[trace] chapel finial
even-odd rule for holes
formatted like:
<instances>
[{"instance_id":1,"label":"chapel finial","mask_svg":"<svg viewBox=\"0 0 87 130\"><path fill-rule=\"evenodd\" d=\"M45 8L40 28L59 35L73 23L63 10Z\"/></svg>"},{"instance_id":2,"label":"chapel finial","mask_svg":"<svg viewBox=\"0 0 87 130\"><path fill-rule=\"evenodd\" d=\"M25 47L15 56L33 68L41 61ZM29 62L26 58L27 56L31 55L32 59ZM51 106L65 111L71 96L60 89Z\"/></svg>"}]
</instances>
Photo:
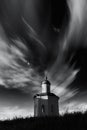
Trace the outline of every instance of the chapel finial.
<instances>
[{"instance_id":1,"label":"chapel finial","mask_svg":"<svg viewBox=\"0 0 87 130\"><path fill-rule=\"evenodd\" d=\"M46 81L48 79L46 75Z\"/></svg>"}]
</instances>

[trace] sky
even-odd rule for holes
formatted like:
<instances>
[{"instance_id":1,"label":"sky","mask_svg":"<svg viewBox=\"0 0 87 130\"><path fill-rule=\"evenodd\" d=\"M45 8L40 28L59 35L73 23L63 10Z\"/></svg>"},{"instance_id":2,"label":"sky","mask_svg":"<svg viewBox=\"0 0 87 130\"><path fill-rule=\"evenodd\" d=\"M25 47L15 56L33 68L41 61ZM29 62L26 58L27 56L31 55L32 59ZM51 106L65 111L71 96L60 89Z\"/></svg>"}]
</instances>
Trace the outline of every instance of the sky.
<instances>
[{"instance_id":1,"label":"sky","mask_svg":"<svg viewBox=\"0 0 87 130\"><path fill-rule=\"evenodd\" d=\"M87 60L86 62L87 56L87 27L86 29L87 20L86 16L87 10L87 0L37 0L0 0L0 118L1 120L10 118L11 119L15 117L20 117L33 116L34 108L33 97L36 93L40 93L41 89L41 83L44 79L45 75L47 75L49 80L51 83L51 91L55 94L60 97L59 103L59 107L60 113L78 111L83 111L87 110L87 77Z\"/></svg>"}]
</instances>

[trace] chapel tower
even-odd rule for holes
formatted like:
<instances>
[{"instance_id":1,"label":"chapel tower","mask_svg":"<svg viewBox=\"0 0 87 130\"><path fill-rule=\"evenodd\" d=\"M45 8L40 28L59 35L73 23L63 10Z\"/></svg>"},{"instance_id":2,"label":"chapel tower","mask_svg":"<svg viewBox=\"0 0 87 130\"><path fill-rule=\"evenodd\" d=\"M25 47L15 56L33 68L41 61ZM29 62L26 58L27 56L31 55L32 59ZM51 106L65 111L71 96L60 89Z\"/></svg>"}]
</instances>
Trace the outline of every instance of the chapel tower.
<instances>
[{"instance_id":1,"label":"chapel tower","mask_svg":"<svg viewBox=\"0 0 87 130\"><path fill-rule=\"evenodd\" d=\"M34 115L35 117L48 116L58 116L59 114L59 107L58 103L59 97L52 93L51 94L50 88L51 84L48 80L46 76L46 79L42 82L41 86L42 92L40 94L36 94L34 97Z\"/></svg>"}]
</instances>

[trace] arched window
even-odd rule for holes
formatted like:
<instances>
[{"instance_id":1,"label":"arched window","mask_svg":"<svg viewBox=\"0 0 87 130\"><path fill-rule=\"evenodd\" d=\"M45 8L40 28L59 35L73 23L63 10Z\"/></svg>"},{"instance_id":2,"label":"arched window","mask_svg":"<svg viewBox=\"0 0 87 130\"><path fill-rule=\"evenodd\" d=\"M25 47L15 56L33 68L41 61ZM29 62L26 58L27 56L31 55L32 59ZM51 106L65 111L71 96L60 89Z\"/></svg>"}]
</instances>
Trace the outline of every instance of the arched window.
<instances>
[{"instance_id":1,"label":"arched window","mask_svg":"<svg viewBox=\"0 0 87 130\"><path fill-rule=\"evenodd\" d=\"M45 113L45 106L43 104L41 108L42 113Z\"/></svg>"}]
</instances>

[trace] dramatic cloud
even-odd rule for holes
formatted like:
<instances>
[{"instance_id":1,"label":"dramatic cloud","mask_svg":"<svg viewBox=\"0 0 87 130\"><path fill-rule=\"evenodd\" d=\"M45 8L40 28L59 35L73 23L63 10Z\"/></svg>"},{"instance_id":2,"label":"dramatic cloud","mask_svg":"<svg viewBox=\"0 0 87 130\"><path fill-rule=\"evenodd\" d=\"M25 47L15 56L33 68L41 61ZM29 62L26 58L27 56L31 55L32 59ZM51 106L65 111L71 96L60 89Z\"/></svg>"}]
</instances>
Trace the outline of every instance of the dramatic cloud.
<instances>
[{"instance_id":1,"label":"dramatic cloud","mask_svg":"<svg viewBox=\"0 0 87 130\"><path fill-rule=\"evenodd\" d=\"M85 0L84 1L80 0L68 0L68 3L70 11L70 21L68 33L68 37L71 42L72 38L73 40L76 44L73 46L79 47L77 46L82 46L84 45L85 46L87 45L86 43L87 39L86 37L87 31L86 26L87 22L87 18L85 17L87 12L87 8L86 4L87 6L87 1ZM83 45L80 45L82 44L82 43L83 41Z\"/></svg>"}]
</instances>

